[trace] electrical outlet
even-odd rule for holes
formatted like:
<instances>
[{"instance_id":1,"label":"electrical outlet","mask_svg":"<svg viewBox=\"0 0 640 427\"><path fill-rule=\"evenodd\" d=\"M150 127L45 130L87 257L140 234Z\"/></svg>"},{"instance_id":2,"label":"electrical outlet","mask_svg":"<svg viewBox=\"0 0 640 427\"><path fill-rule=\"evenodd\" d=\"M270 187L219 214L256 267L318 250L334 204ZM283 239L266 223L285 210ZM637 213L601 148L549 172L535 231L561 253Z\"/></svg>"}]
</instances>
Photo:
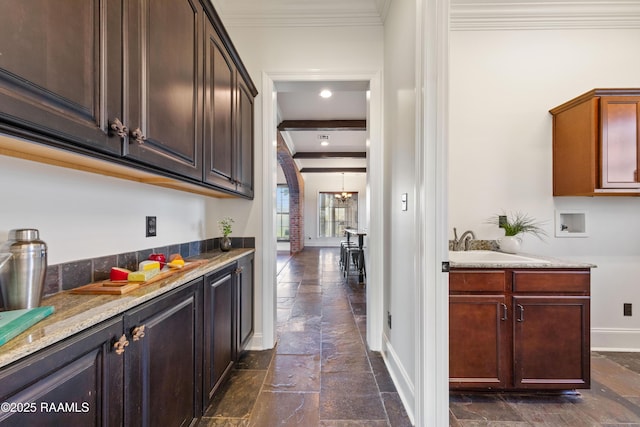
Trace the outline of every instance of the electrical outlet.
<instances>
[{"instance_id":1,"label":"electrical outlet","mask_svg":"<svg viewBox=\"0 0 640 427\"><path fill-rule=\"evenodd\" d=\"M392 327L392 316L390 312L388 310L387 315L387 320L389 329L393 328Z\"/></svg>"},{"instance_id":2,"label":"electrical outlet","mask_svg":"<svg viewBox=\"0 0 640 427\"><path fill-rule=\"evenodd\" d=\"M498 220L498 224L499 228L504 228L504 226L507 222L507 216L505 215L499 215Z\"/></svg>"},{"instance_id":3,"label":"electrical outlet","mask_svg":"<svg viewBox=\"0 0 640 427\"><path fill-rule=\"evenodd\" d=\"M153 237L157 235L157 223L156 216L147 216L146 219L146 237Z\"/></svg>"},{"instance_id":4,"label":"electrical outlet","mask_svg":"<svg viewBox=\"0 0 640 427\"><path fill-rule=\"evenodd\" d=\"M624 303L623 306L623 312L624 316L632 316L632 304L630 303Z\"/></svg>"}]
</instances>

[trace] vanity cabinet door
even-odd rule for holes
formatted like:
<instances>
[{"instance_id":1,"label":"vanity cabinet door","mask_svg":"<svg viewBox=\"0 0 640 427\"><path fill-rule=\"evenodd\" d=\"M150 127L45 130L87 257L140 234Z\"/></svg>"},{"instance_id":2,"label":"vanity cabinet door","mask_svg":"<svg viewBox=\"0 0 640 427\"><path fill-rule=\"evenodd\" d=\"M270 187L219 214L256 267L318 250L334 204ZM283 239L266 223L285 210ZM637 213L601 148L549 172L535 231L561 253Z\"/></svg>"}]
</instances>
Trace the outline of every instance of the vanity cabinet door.
<instances>
[{"instance_id":1,"label":"vanity cabinet door","mask_svg":"<svg viewBox=\"0 0 640 427\"><path fill-rule=\"evenodd\" d=\"M87 0L83 1L17 0L3 0L0 5L0 128L7 133L38 140L76 150L80 148L118 155L122 154L121 140L109 127L117 119L123 121L121 111L122 89L121 75L122 63L122 6L120 1Z\"/></svg>"},{"instance_id":2,"label":"vanity cabinet door","mask_svg":"<svg viewBox=\"0 0 640 427\"><path fill-rule=\"evenodd\" d=\"M9 404L8 409L0 411L0 426L76 426L80 427L93 426L121 426L123 422L123 368L124 354L115 351L114 343L122 336L122 316L97 326L0 370L0 400Z\"/></svg>"},{"instance_id":3,"label":"vanity cabinet door","mask_svg":"<svg viewBox=\"0 0 640 427\"><path fill-rule=\"evenodd\" d=\"M505 295L451 295L449 310L449 355L450 389L462 388L503 389L511 383L511 367L508 361L511 359L510 346L510 327L508 310Z\"/></svg>"},{"instance_id":4,"label":"vanity cabinet door","mask_svg":"<svg viewBox=\"0 0 640 427\"><path fill-rule=\"evenodd\" d=\"M590 304L588 296L513 296L514 372L514 387L518 389L559 389L590 388Z\"/></svg>"},{"instance_id":5,"label":"vanity cabinet door","mask_svg":"<svg viewBox=\"0 0 640 427\"><path fill-rule=\"evenodd\" d=\"M125 380L124 385L125 415L124 426L188 426L201 415L201 410L202 322L202 279L197 279L126 313L124 317L124 328L130 342L125 352Z\"/></svg>"}]
</instances>

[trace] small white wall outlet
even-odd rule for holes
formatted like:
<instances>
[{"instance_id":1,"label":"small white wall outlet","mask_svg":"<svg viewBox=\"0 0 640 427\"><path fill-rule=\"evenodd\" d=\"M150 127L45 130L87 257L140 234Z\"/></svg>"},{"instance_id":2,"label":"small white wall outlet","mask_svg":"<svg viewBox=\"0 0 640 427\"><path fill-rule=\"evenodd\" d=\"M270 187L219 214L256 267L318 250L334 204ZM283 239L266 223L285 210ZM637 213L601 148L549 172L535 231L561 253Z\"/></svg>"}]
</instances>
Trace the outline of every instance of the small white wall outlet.
<instances>
[{"instance_id":1,"label":"small white wall outlet","mask_svg":"<svg viewBox=\"0 0 640 427\"><path fill-rule=\"evenodd\" d=\"M578 210L556 210L555 225L555 237L588 237L587 220L587 215L586 211Z\"/></svg>"}]
</instances>

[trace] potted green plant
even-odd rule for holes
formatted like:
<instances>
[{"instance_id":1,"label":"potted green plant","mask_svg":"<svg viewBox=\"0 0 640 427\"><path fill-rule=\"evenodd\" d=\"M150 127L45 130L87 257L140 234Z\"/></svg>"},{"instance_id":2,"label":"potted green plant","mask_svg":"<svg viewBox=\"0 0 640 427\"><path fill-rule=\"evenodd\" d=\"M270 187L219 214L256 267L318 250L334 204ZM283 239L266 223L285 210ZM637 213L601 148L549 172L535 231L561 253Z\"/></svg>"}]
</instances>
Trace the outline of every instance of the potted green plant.
<instances>
[{"instance_id":1,"label":"potted green plant","mask_svg":"<svg viewBox=\"0 0 640 427\"><path fill-rule=\"evenodd\" d=\"M543 222L539 222L525 214L521 212L517 212L509 214L504 213L501 215L496 215L490 218L488 222L497 226L505 230L505 236L497 240L500 250L511 253L516 253L520 251L522 244L522 240L521 235L527 234L531 234L543 240L543 236L547 235L546 231L542 228Z\"/></svg>"},{"instance_id":2,"label":"potted green plant","mask_svg":"<svg viewBox=\"0 0 640 427\"><path fill-rule=\"evenodd\" d=\"M234 221L231 217L226 217L218 221L218 225L221 233L222 233L222 237L220 240L220 249L225 252L231 250L231 239L229 236L232 232L232 224Z\"/></svg>"}]
</instances>

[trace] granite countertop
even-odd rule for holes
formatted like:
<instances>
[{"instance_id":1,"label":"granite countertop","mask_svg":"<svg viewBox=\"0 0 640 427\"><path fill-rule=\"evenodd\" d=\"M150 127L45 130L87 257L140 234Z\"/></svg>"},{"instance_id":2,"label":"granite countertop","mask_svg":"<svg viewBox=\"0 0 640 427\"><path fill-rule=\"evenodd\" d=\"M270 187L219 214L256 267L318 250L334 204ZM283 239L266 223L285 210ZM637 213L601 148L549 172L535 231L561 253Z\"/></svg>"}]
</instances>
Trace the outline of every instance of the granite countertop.
<instances>
[{"instance_id":1,"label":"granite countertop","mask_svg":"<svg viewBox=\"0 0 640 427\"><path fill-rule=\"evenodd\" d=\"M496 259L492 260L490 254L484 259L472 259L474 251L466 251L469 259L456 261L450 260L450 269L461 268L492 269L520 269L524 268L531 269L557 269L596 268L597 266L593 264L573 261L544 256L523 253L515 254L511 254L495 251L478 251L478 253L494 252L499 257L504 256L505 260ZM450 258L454 256L450 254ZM512 257L514 259L506 259Z\"/></svg>"},{"instance_id":2,"label":"granite countertop","mask_svg":"<svg viewBox=\"0 0 640 427\"><path fill-rule=\"evenodd\" d=\"M169 277L140 288L123 295L83 295L73 294L67 291L59 293L42 301L41 306L54 306L56 312L0 347L0 368L7 365L78 333L88 329L101 322L121 314L128 310L202 276L208 273L219 269L255 251L255 249L244 249L233 249L228 252L215 251L201 254L185 261L206 260L202 264L187 271L175 273Z\"/></svg>"}]
</instances>

